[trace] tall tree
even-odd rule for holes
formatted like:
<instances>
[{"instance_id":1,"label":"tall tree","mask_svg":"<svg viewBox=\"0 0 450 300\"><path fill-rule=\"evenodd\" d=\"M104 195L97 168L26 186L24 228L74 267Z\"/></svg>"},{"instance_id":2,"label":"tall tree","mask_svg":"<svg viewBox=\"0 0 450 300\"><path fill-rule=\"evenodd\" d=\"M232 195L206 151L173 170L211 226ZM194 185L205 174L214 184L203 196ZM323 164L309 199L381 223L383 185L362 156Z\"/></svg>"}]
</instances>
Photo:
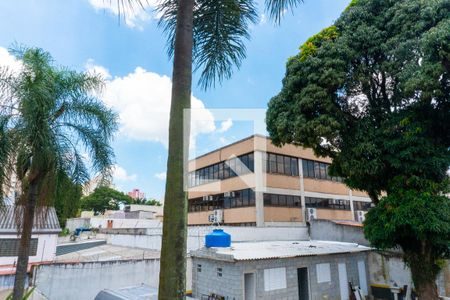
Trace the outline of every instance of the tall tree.
<instances>
[{"instance_id":1,"label":"tall tree","mask_svg":"<svg viewBox=\"0 0 450 300\"><path fill-rule=\"evenodd\" d=\"M95 189L90 195L86 196L81 199L81 208L85 210L93 210L95 215L102 214L107 210L118 210L121 204L129 204L133 202L132 198L124 193L108 187L104 186L100 186Z\"/></svg>"},{"instance_id":2,"label":"tall tree","mask_svg":"<svg viewBox=\"0 0 450 300\"><path fill-rule=\"evenodd\" d=\"M67 176L74 184L80 184L88 179L89 172L84 159L84 152L90 157L92 172L109 175L112 163L113 153L110 143L113 134L117 127L116 115L94 96L94 92L98 92L102 86L101 78L92 74L80 73L56 66L50 54L38 48L22 48L10 50L22 64L22 68L17 72L4 68L0 70L0 187L9 182L11 172L15 174L21 184L22 193L16 204L18 211L23 213L18 221L20 228L20 245L13 292L13 300L22 299L27 270L30 241L34 219L49 205L60 187L58 183L61 177Z\"/></svg>"},{"instance_id":3,"label":"tall tree","mask_svg":"<svg viewBox=\"0 0 450 300\"><path fill-rule=\"evenodd\" d=\"M187 168L190 128L190 105L193 62L201 73L199 85L206 89L231 77L234 66L239 67L245 56L244 40L249 38L249 25L257 20L256 0L162 0L157 9L161 17L159 22L168 36L168 52L173 59L172 89L169 128L169 144L165 195L159 295L160 300L185 299L186 248L187 230ZM270 17L278 23L287 11L297 6L303 0L265 0L265 5ZM116 0L123 11L127 11L127 6L135 4L143 6L144 0Z\"/></svg>"},{"instance_id":4,"label":"tall tree","mask_svg":"<svg viewBox=\"0 0 450 300\"><path fill-rule=\"evenodd\" d=\"M377 206L368 213L364 228L366 236L374 246L382 249L396 247L403 249L405 263L411 268L413 281L421 299L437 299L435 280L441 266L440 261L449 257L450 227L450 200L446 195L449 185L447 171L450 165L450 16L450 2L446 0L425 1L419 0L354 0L333 25L307 40L300 48L300 53L289 59L281 92L270 101L267 116L268 130L275 144L292 143L313 148L316 154L332 157L331 174L345 177L345 183L352 188L366 191Z\"/></svg>"}]
</instances>

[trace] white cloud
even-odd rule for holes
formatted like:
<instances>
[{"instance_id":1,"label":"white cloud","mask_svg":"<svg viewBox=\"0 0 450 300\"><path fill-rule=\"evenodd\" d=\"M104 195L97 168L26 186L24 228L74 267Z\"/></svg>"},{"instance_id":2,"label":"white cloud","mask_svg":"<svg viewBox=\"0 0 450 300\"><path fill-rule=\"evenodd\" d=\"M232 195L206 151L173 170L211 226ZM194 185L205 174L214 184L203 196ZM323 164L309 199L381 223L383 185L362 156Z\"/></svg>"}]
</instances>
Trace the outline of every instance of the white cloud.
<instances>
[{"instance_id":1,"label":"white cloud","mask_svg":"<svg viewBox=\"0 0 450 300\"><path fill-rule=\"evenodd\" d=\"M125 76L112 78L107 69L103 67L94 65L91 60L87 65L88 71L94 71L102 74L106 78L110 78L106 82L106 86L101 96L100 96L104 102L115 109L119 113L120 121L120 135L127 138L144 141L153 141L163 143L167 148L168 142L168 130L170 107L171 89L172 83L169 77L148 71L140 67ZM191 101L192 106L191 123L191 138L202 133L210 133L216 130L212 113L206 109L202 101L192 96Z\"/></svg>"},{"instance_id":2,"label":"white cloud","mask_svg":"<svg viewBox=\"0 0 450 300\"><path fill-rule=\"evenodd\" d=\"M137 175L135 174L128 174L128 172L123 168L117 165L116 164L113 168L113 177L114 181L134 181L137 179Z\"/></svg>"},{"instance_id":3,"label":"white cloud","mask_svg":"<svg viewBox=\"0 0 450 300\"><path fill-rule=\"evenodd\" d=\"M123 1L123 7L121 4L120 11L117 3L122 1L120 0L89 0L89 3L94 7L96 11L106 11L110 13L115 17L119 17L119 12L121 19L120 21L124 21L127 26L131 28L142 30L145 23L149 21L152 17L149 11L152 11L158 3L158 0L142 0L141 2L143 7L142 7L136 3L131 5L126 2L128 1Z\"/></svg>"},{"instance_id":4,"label":"white cloud","mask_svg":"<svg viewBox=\"0 0 450 300\"><path fill-rule=\"evenodd\" d=\"M228 119L222 122L220 127L217 131L222 133L227 131L232 127L233 123L232 119L230 118L228 118Z\"/></svg>"},{"instance_id":5,"label":"white cloud","mask_svg":"<svg viewBox=\"0 0 450 300\"><path fill-rule=\"evenodd\" d=\"M167 176L166 172L162 172L160 173L156 173L154 176L159 179L162 180L166 180L166 174Z\"/></svg>"},{"instance_id":6,"label":"white cloud","mask_svg":"<svg viewBox=\"0 0 450 300\"><path fill-rule=\"evenodd\" d=\"M0 47L0 67L7 67L14 73L19 72L22 67L23 66L21 61L16 59L13 55L10 54L6 48Z\"/></svg>"},{"instance_id":7,"label":"white cloud","mask_svg":"<svg viewBox=\"0 0 450 300\"><path fill-rule=\"evenodd\" d=\"M111 79L111 76L109 72L105 67L97 65L94 64L94 60L92 59L88 59L87 64L86 62L85 67L88 71L88 73L97 75L101 75L105 81L106 80Z\"/></svg>"}]
</instances>

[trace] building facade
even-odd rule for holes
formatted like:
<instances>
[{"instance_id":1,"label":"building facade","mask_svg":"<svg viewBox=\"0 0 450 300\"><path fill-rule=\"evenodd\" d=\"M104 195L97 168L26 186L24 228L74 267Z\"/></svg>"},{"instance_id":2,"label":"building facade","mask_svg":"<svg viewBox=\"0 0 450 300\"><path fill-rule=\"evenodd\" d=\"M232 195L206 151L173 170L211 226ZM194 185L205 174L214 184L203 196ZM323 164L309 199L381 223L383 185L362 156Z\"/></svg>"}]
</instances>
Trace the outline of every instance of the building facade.
<instances>
[{"instance_id":1,"label":"building facade","mask_svg":"<svg viewBox=\"0 0 450 300\"><path fill-rule=\"evenodd\" d=\"M254 135L191 160L189 164L188 184L189 190L188 221L189 225L205 225L213 223L248 226L289 226L304 225L309 218L321 219L362 221L365 213L370 207L371 202L366 193L349 189L340 178L329 176L328 171L331 159L316 157L311 149L307 149L290 144L279 147L274 146L269 138L258 135Z\"/></svg>"},{"instance_id":2,"label":"building facade","mask_svg":"<svg viewBox=\"0 0 450 300\"><path fill-rule=\"evenodd\" d=\"M129 195L132 199L136 200L137 199L144 199L145 197L145 193L142 192L138 189L136 188L132 190L133 191L128 192L128 197Z\"/></svg>"},{"instance_id":3,"label":"building facade","mask_svg":"<svg viewBox=\"0 0 450 300\"><path fill-rule=\"evenodd\" d=\"M56 248L58 235L61 230L55 210L52 206L45 211L37 212L34 222L30 244L30 250L29 263L49 262L54 260L56 253ZM17 228L16 221L17 214L21 213L20 209L16 210L13 206L8 205L0 209L0 266L13 265L15 266L17 262L17 257L19 249L20 239Z\"/></svg>"},{"instance_id":4,"label":"building facade","mask_svg":"<svg viewBox=\"0 0 450 300\"><path fill-rule=\"evenodd\" d=\"M349 299L349 281L353 287L360 287L362 297L368 295L368 277L367 258L370 248L350 243L329 242L321 241L271 242L235 243L230 248L205 248L191 252L192 262L192 286L193 296L200 300L209 297L213 299L245 300L298 299L302 300L319 299Z\"/></svg>"}]
</instances>

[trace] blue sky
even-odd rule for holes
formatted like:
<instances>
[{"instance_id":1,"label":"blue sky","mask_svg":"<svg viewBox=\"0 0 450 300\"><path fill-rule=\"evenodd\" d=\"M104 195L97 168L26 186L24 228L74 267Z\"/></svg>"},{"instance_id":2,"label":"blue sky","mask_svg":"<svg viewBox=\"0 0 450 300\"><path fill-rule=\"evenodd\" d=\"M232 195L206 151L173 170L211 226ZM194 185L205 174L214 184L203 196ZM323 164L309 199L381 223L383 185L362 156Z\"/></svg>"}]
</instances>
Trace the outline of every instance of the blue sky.
<instances>
[{"instance_id":1,"label":"blue sky","mask_svg":"<svg viewBox=\"0 0 450 300\"><path fill-rule=\"evenodd\" d=\"M116 164L114 182L117 188L125 192L138 187L149 197L160 199L164 196L164 175L166 170L167 148L167 123L170 104L171 64L165 52L165 38L156 24L156 19L150 8L154 1L150 0L147 12L137 11L128 15L128 19L119 23L115 8L109 7L110 0L17 0L13 1L0 1L0 65L9 59L3 50L16 43L40 47L50 52L58 64L82 71L91 70L102 73L108 81L102 99L120 114L120 132L116 135L113 145L116 156ZM263 14L263 1L259 1L260 21L251 28L251 40L247 42L247 57L239 70L235 70L233 78L205 92L196 85L199 76L194 75L193 106L203 121L195 127L196 141L195 156L252 134L254 130L252 122L233 120L232 113L228 116L218 116L215 109L265 109L268 102L280 89L287 58L298 53L298 47L310 36L333 23L351 0L305 0L304 4L298 6L293 14L287 13L280 26L276 26ZM258 133L266 134L263 130L257 128Z\"/></svg>"}]
</instances>

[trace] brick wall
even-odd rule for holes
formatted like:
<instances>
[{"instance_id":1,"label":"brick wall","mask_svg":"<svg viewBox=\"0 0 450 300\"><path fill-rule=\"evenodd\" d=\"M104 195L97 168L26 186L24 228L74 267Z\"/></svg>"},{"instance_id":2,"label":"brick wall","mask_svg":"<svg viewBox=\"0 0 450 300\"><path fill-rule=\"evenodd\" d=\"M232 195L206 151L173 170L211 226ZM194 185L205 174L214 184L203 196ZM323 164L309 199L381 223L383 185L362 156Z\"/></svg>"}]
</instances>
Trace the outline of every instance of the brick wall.
<instances>
[{"instance_id":1,"label":"brick wall","mask_svg":"<svg viewBox=\"0 0 450 300\"><path fill-rule=\"evenodd\" d=\"M359 280L357 264L358 260L364 260L366 267L366 278L369 277L367 271L368 270L366 253L357 253L355 254L347 254L278 259L245 261L231 262L193 257L193 288L194 296L201 298L202 295L206 295L213 293L224 296L226 300L242 300L244 292L244 273L249 273L254 272L256 276L256 299L270 300L277 299L298 299L298 291L297 268L308 267L310 291L310 299L340 299L340 294L338 268L338 263L346 262L347 276L348 280L352 282L356 285L359 285ZM286 267L286 288L270 291L264 291L264 269L275 268ZM330 263L331 282L317 283L316 263ZM222 268L222 277L217 277L217 267ZM202 271L197 273L197 265L202 264Z\"/></svg>"}]
</instances>

